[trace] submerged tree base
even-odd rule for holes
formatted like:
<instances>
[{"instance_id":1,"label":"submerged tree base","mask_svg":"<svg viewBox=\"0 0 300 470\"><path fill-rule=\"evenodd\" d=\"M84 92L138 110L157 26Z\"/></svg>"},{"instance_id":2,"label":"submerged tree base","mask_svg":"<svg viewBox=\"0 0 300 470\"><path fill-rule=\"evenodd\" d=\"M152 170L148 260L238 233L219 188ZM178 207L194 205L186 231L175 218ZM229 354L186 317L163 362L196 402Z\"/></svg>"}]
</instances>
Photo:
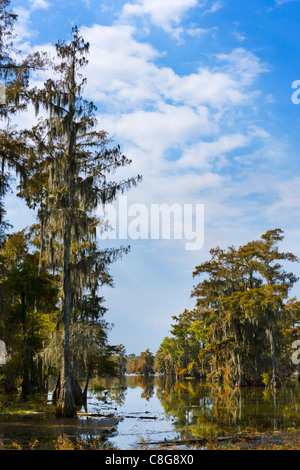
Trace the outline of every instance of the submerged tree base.
<instances>
[{"instance_id":1,"label":"submerged tree base","mask_svg":"<svg viewBox=\"0 0 300 470\"><path fill-rule=\"evenodd\" d=\"M75 406L75 410L72 403L67 402L67 403L58 404L56 408L56 413L55 413L57 418L76 418L77 416L77 410Z\"/></svg>"},{"instance_id":2,"label":"submerged tree base","mask_svg":"<svg viewBox=\"0 0 300 470\"><path fill-rule=\"evenodd\" d=\"M56 404L56 417L66 417L73 418L77 417L77 408L73 398L73 396L71 388L66 386L65 382L63 386L62 386L59 398Z\"/></svg>"}]
</instances>

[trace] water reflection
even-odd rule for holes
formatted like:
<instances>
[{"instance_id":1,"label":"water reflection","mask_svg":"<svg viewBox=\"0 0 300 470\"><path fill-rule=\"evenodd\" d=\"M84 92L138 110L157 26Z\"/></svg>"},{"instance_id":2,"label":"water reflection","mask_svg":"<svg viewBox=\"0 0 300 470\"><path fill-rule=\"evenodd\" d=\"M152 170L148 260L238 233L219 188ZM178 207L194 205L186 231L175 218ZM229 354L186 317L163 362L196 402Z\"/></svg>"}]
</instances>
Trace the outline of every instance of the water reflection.
<instances>
[{"instance_id":1,"label":"water reflection","mask_svg":"<svg viewBox=\"0 0 300 470\"><path fill-rule=\"evenodd\" d=\"M166 439L192 439L196 437L208 437L225 435L248 431L279 431L291 428L299 428L300 404L300 387L298 383L284 386L273 392L264 388L233 388L212 384L208 384L196 379L178 381L169 376L153 377L130 376L126 378L127 391L125 400L120 411L124 413L137 412L143 413L142 403L151 405L151 412L158 420L156 424L156 430L163 429ZM159 440L151 432L149 422L143 425L136 426L140 434L145 433L152 440ZM119 435L126 433L133 434L126 423L118 426ZM129 398L134 394L135 399L133 401ZM114 442L118 442L117 436Z\"/></svg>"},{"instance_id":2,"label":"water reflection","mask_svg":"<svg viewBox=\"0 0 300 470\"><path fill-rule=\"evenodd\" d=\"M231 388L227 386L222 387L211 384L205 384L198 380L173 381L165 377L158 377L157 382L157 394L165 411L166 415L174 417L174 427L187 427L180 431L183 438L198 436L219 435L230 432L238 432L247 430L276 431L299 426L300 398L300 388L298 384L283 387L273 392L262 388Z\"/></svg>"},{"instance_id":3,"label":"water reflection","mask_svg":"<svg viewBox=\"0 0 300 470\"><path fill-rule=\"evenodd\" d=\"M120 449L128 449L139 446L139 441L158 442L166 440L185 440L201 437L221 436L248 431L281 431L289 428L300 429L300 383L284 386L274 392L263 388L233 388L208 384L196 379L179 381L169 376L153 377L129 376L118 379L102 379L97 382L101 385L98 393L88 394L87 410L90 416L68 421L45 421L26 418L21 422L18 417L13 420L0 415L0 441L14 440L26 442L35 439L48 443L63 433L72 436L91 440L103 435L114 446ZM113 418L119 417L114 426Z\"/></svg>"},{"instance_id":4,"label":"water reflection","mask_svg":"<svg viewBox=\"0 0 300 470\"><path fill-rule=\"evenodd\" d=\"M299 384L287 385L275 391L267 390L263 388L233 388L204 383L195 379L178 381L169 377L128 377L127 382L128 388L141 387L141 397L147 400L155 394L163 408L165 418L172 420L174 430L179 431L181 438L185 439L199 436L205 437L252 430L267 431L276 431L299 427L300 405L300 389Z\"/></svg>"}]
</instances>

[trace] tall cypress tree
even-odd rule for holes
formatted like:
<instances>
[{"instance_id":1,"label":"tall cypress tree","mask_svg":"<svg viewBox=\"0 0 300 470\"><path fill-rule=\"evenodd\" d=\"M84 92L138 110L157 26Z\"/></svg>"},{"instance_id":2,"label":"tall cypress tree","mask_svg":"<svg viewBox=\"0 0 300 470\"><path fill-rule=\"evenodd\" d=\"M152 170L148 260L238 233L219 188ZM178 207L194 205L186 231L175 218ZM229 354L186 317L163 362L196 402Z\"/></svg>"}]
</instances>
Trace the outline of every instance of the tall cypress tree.
<instances>
[{"instance_id":1,"label":"tall cypress tree","mask_svg":"<svg viewBox=\"0 0 300 470\"><path fill-rule=\"evenodd\" d=\"M71 42L59 41L56 46L57 61L53 68L58 80L50 79L46 81L43 88L32 90L30 96L37 109L42 108L48 111L48 117L39 119L38 124L26 133L26 167L31 176L23 181L21 192L31 206L37 208L40 223L42 256L52 268L61 272L62 288L61 317L57 325L63 327L64 347L57 410L57 416L76 416L76 405L72 388L72 373L70 359L70 334L72 323L79 320L79 307L89 302L95 311L101 311L97 294L97 289L102 282L110 282L105 269L108 263L120 255L124 250L101 251L97 248L96 231L100 222L95 216L95 211L99 204L112 202L120 191L128 189L140 180L139 176L119 181L110 180L110 174L114 173L118 167L131 163L121 152L119 146L113 146L107 132L96 129L95 105L83 98L83 91L86 80L81 75L81 69L87 65L87 55L90 47L79 34L76 26L72 31L72 38Z\"/></svg>"},{"instance_id":2,"label":"tall cypress tree","mask_svg":"<svg viewBox=\"0 0 300 470\"><path fill-rule=\"evenodd\" d=\"M263 374L270 374L271 379L270 383L275 386L279 385L279 366L281 361L281 375L285 375L286 361L285 353L292 345L284 343L284 328L293 326L292 305L297 306L295 299L288 300L289 292L298 279L293 273L285 271L281 265L281 261L298 262L298 258L292 253L279 251L277 244L283 240L283 233L281 229L268 230L259 240L250 242L238 248L230 247L225 251L218 247L210 250L212 259L195 267L194 276L205 275L205 279L194 287L192 294L196 299L195 317L209 332L206 346L211 357L212 375L225 380L230 380L239 386L253 383L257 384L261 383Z\"/></svg>"}]
</instances>

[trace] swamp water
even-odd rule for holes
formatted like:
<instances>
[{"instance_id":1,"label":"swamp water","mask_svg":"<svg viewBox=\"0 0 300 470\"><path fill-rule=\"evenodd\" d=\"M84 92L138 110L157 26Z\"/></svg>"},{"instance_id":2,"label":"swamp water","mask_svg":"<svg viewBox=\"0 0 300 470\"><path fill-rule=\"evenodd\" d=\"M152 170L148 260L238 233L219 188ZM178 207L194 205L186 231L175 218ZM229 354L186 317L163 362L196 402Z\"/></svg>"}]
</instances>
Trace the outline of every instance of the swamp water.
<instances>
[{"instance_id":1,"label":"swamp water","mask_svg":"<svg viewBox=\"0 0 300 470\"><path fill-rule=\"evenodd\" d=\"M25 448L28 443L38 439L40 448L49 449L53 448L53 441L63 434L67 435L70 439L94 439L99 437L112 446L121 450L128 450L134 448L149 448L165 441L190 441L202 437L225 436L254 431L265 432L284 431L290 429L300 430L300 383L282 386L274 393L263 388L250 388L234 389L206 384L199 380L173 380L169 377L152 377L128 376L119 380L103 379L99 381L104 390L97 393L89 393L86 410L82 410L77 419L61 420L44 420L42 416L31 415L23 418L7 419L0 413L0 449L6 449L6 444L15 441ZM194 448L190 444L182 448Z\"/></svg>"}]
</instances>

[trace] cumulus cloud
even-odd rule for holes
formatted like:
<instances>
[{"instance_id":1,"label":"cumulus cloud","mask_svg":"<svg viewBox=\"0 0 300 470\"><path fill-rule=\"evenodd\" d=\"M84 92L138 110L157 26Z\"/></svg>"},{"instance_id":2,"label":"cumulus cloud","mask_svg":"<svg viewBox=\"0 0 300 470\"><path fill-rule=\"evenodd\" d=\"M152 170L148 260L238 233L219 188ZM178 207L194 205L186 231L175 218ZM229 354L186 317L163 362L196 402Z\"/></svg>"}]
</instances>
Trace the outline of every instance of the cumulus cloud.
<instances>
[{"instance_id":1,"label":"cumulus cloud","mask_svg":"<svg viewBox=\"0 0 300 470\"><path fill-rule=\"evenodd\" d=\"M230 118L233 125L235 121L234 114L236 110L249 104L255 95L253 85L259 74L265 72L266 68L254 54L243 48L235 49L229 53L216 56L212 66L198 67L192 73L179 75L172 67L156 65L161 54L149 43L136 40L137 26L115 23L110 26L95 25L81 28L80 32L90 44L89 64L84 73L87 77L86 96L99 104L98 119L100 127L106 130L117 139L128 156L133 158L133 166L127 170L131 173L137 172L147 176L143 186L144 195L150 200L158 194L155 181L161 189L160 193L163 199L178 195L178 186L182 197L188 198L191 193L204 188L213 190L225 184L221 169L227 165L227 159L231 152L243 149L259 138L258 130L250 132L247 128L240 132L232 132L224 127L224 122ZM46 45L36 48L46 50L53 56L53 46ZM34 114L30 112L26 122L31 122ZM243 164L237 155L237 164Z\"/></svg>"},{"instance_id":2,"label":"cumulus cloud","mask_svg":"<svg viewBox=\"0 0 300 470\"><path fill-rule=\"evenodd\" d=\"M155 69L153 62L158 53L151 45L137 42L134 38L134 28L127 25L117 25L110 27L96 25L91 28L82 28L81 32L86 40L91 44L89 60L87 93L93 96L93 100L103 103L109 103L110 107L114 102L119 110L122 111L126 108L131 108L140 103L156 100L157 96L153 87L149 87L148 82L152 79Z\"/></svg>"},{"instance_id":3,"label":"cumulus cloud","mask_svg":"<svg viewBox=\"0 0 300 470\"><path fill-rule=\"evenodd\" d=\"M269 208L269 213L273 214L278 212L282 214L282 218L286 217L290 218L291 216L298 217L300 206L300 177L296 176L288 180L283 181L278 179L277 190L277 199Z\"/></svg>"},{"instance_id":4,"label":"cumulus cloud","mask_svg":"<svg viewBox=\"0 0 300 470\"><path fill-rule=\"evenodd\" d=\"M216 0L210 5L208 9L206 9L204 13L206 14L209 13L214 13L220 9L222 8L223 4L224 3L220 0Z\"/></svg>"},{"instance_id":5,"label":"cumulus cloud","mask_svg":"<svg viewBox=\"0 0 300 470\"><path fill-rule=\"evenodd\" d=\"M34 11L32 10L44 9L48 9L50 5L50 3L48 1L44 0L29 0L30 2L31 10Z\"/></svg>"},{"instance_id":6,"label":"cumulus cloud","mask_svg":"<svg viewBox=\"0 0 300 470\"><path fill-rule=\"evenodd\" d=\"M259 74L268 72L269 70L266 64L263 64L259 57L244 48L240 47L235 49L228 54L217 54L218 59L222 61L227 62L228 65L226 70L230 75L234 77L236 81L242 80L242 86L248 86L252 84Z\"/></svg>"},{"instance_id":7,"label":"cumulus cloud","mask_svg":"<svg viewBox=\"0 0 300 470\"><path fill-rule=\"evenodd\" d=\"M300 1L298 0L275 0L275 3L278 5L282 5L286 3L291 2Z\"/></svg>"},{"instance_id":8,"label":"cumulus cloud","mask_svg":"<svg viewBox=\"0 0 300 470\"><path fill-rule=\"evenodd\" d=\"M176 105L197 108L204 106L213 106L217 108L248 103L251 98L250 87L258 75L267 70L254 54L240 47L230 53L216 56L214 67L201 67L187 75L179 75L170 67L160 67L156 65L156 59L161 55L153 46L144 42L140 42L135 39L136 30L133 26L116 24L111 26L94 25L93 27L83 27L81 31L86 40L90 42L90 64L88 70L88 83L87 92L94 100L108 105L113 109L123 113L134 108L143 108L151 106L156 109L160 104L166 102Z\"/></svg>"},{"instance_id":9,"label":"cumulus cloud","mask_svg":"<svg viewBox=\"0 0 300 470\"><path fill-rule=\"evenodd\" d=\"M14 13L18 15L18 20L14 27L14 31L16 35L16 41L24 46L25 46L24 41L25 41L37 33L30 27L30 17L31 11L22 7L15 7L13 11L14 11Z\"/></svg>"},{"instance_id":10,"label":"cumulus cloud","mask_svg":"<svg viewBox=\"0 0 300 470\"><path fill-rule=\"evenodd\" d=\"M120 19L127 22L129 18L140 17L144 19L148 19L151 23L169 33L176 38L179 39L184 31L183 21L190 11L197 8L202 9L202 14L214 13L224 6L221 0L210 1L212 0L166 0L162 1L158 0L133 0L124 5ZM202 35L204 31L209 31L201 28L194 29L188 28L186 32L190 35Z\"/></svg>"},{"instance_id":11,"label":"cumulus cloud","mask_svg":"<svg viewBox=\"0 0 300 470\"><path fill-rule=\"evenodd\" d=\"M223 170L229 163L233 152L236 165L245 166L240 153L265 136L262 129L251 129L250 121L242 131L242 126L235 132L230 131L236 123L235 112L250 104L256 95L254 85L256 78L268 70L256 55L244 48L238 48L226 54L220 54L211 60L212 64L196 68L192 73L179 75L172 67L157 65L162 54L149 43L137 40L137 26L117 22L109 26L96 25L81 28L80 32L90 44L89 64L84 73L87 77L86 96L99 104L98 119L100 127L108 131L120 143L125 154L134 160L130 168L120 170L131 175L138 173L144 175L143 187L129 193L130 199L146 203L167 201L171 203L191 200L200 197L215 204L215 213L223 200L237 188L232 176L226 176ZM138 2L136 6L151 6L146 2ZM165 12L165 17L176 19L181 16L168 16ZM251 162L251 148L246 159ZM41 49L53 50L47 45Z\"/></svg>"},{"instance_id":12,"label":"cumulus cloud","mask_svg":"<svg viewBox=\"0 0 300 470\"><path fill-rule=\"evenodd\" d=\"M47 0L29 0L29 4L27 8L24 6L18 6L13 9L14 13L18 15L18 20L15 24L14 29L16 36L16 41L21 48L21 49L25 51L30 49L30 45L27 41L38 34L38 31L32 27L31 20L31 15L34 11L42 9L44 10L49 8L50 4Z\"/></svg>"},{"instance_id":13,"label":"cumulus cloud","mask_svg":"<svg viewBox=\"0 0 300 470\"><path fill-rule=\"evenodd\" d=\"M144 150L153 151L160 155L167 149L178 145L181 146L185 145L188 140L197 136L209 135L215 130L213 125L209 118L209 113L207 108L203 107L201 109L195 110L187 106L174 106L163 103L158 110L154 111L141 110L118 116L102 116L102 120L108 128L114 129L115 133L123 140L135 142L138 147Z\"/></svg>"},{"instance_id":14,"label":"cumulus cloud","mask_svg":"<svg viewBox=\"0 0 300 470\"><path fill-rule=\"evenodd\" d=\"M236 125L235 116L243 108L247 109L257 95L254 85L256 78L268 70L256 55L244 48L235 49L229 53L216 56L211 66L202 66L187 74L178 75L172 67L156 65L161 54L150 44L136 39L136 26L120 23L109 26L97 25L81 28L81 33L90 44L89 64L86 73L88 79L86 92L91 99L100 103L98 116L99 126L105 129L120 142L125 154L133 159L133 164L127 171L131 174L144 174L142 188L130 193L129 197L146 203L154 200L174 202L194 198L196 194L219 191L225 197L224 185L229 184L221 170L229 163L233 151L236 165L245 165L239 152L249 148L247 160L251 161L251 145L266 136L263 129L252 128L249 121L243 130L233 132L229 129Z\"/></svg>"},{"instance_id":15,"label":"cumulus cloud","mask_svg":"<svg viewBox=\"0 0 300 470\"><path fill-rule=\"evenodd\" d=\"M149 17L152 23L169 32L174 32L181 21L184 14L189 10L198 6L199 4L198 0L163 0L165 1L157 0L135 0L135 2L129 2L124 5L122 14L124 19L133 16L145 16Z\"/></svg>"},{"instance_id":16,"label":"cumulus cloud","mask_svg":"<svg viewBox=\"0 0 300 470\"><path fill-rule=\"evenodd\" d=\"M219 161L227 153L245 146L249 144L251 140L249 136L238 133L239 134L223 135L216 140L208 142L202 141L192 146L185 151L183 155L177 163L179 167L200 168L212 168L212 162L217 158Z\"/></svg>"}]
</instances>

